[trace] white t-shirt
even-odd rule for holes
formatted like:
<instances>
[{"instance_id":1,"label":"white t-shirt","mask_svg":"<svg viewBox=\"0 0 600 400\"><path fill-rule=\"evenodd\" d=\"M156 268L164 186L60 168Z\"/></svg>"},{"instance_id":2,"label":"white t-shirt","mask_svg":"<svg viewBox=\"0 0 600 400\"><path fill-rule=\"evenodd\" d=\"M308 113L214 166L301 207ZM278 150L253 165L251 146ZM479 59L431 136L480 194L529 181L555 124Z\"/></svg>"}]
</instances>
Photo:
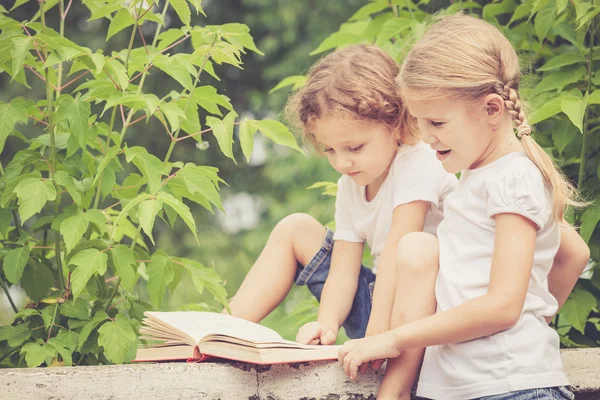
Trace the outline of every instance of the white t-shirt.
<instances>
[{"instance_id":1,"label":"white t-shirt","mask_svg":"<svg viewBox=\"0 0 600 400\"><path fill-rule=\"evenodd\" d=\"M513 328L493 335L461 343L427 347L416 395L434 399L463 400L527 389L568 385L559 351L559 336L545 321L543 317L553 315L557 309L557 300L549 293L547 277L560 244L560 229L552 215L552 199L541 172L523 152L509 154L484 167L463 171L458 186L446 199L444 207L444 219L437 230L440 247L440 268L436 286L437 312L444 311L487 293L489 284L495 233L494 215L501 213L519 214L533 221L538 227L532 272L521 317Z\"/></svg>"},{"instance_id":2,"label":"white t-shirt","mask_svg":"<svg viewBox=\"0 0 600 400\"><path fill-rule=\"evenodd\" d=\"M397 152L386 177L374 199L368 202L365 195L365 186L360 186L353 182L351 178L345 175L338 180L338 186L335 217L336 225L334 240L341 240L353 242L367 242L373 256L375 273L378 260L391 227L393 210L400 205L420 200L431 202L423 230L434 235L442 218L443 199L457 184L457 178L444 170L442 165L437 159L433 150L423 143L413 146L402 145Z\"/></svg>"}]
</instances>

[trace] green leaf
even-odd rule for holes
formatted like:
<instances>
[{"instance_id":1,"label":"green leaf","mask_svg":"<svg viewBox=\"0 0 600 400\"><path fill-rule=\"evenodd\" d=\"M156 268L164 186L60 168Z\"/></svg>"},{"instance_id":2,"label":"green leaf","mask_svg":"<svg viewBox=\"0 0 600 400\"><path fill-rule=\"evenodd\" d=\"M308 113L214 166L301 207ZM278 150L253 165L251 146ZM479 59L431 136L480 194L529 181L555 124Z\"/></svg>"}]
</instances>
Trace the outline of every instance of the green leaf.
<instances>
[{"instance_id":1,"label":"green leaf","mask_svg":"<svg viewBox=\"0 0 600 400\"><path fill-rule=\"evenodd\" d=\"M171 264L171 260L167 255L157 253L152 256L151 261L146 268L146 271L148 275L147 290L153 305L156 309L159 309L166 291L167 285L174 279L174 272Z\"/></svg>"},{"instance_id":2,"label":"green leaf","mask_svg":"<svg viewBox=\"0 0 600 400\"><path fill-rule=\"evenodd\" d=\"M414 26L414 21L411 19L403 17L395 17L391 18L384 23L376 38L376 44L381 45L383 44L392 38L400 34Z\"/></svg>"},{"instance_id":3,"label":"green leaf","mask_svg":"<svg viewBox=\"0 0 600 400\"><path fill-rule=\"evenodd\" d=\"M162 175L166 172L162 161L155 156L149 153L142 147L136 146L131 148L127 148L125 151L128 162L132 161L134 165L138 168L143 175L148 181L148 186L152 194L154 194L160 190Z\"/></svg>"},{"instance_id":4,"label":"green leaf","mask_svg":"<svg viewBox=\"0 0 600 400\"><path fill-rule=\"evenodd\" d=\"M197 103L188 99L184 98L179 98L178 103L183 110L185 110L185 114L186 118L181 121L181 129L185 132L189 134L193 134L197 133L201 131L201 127L199 119L198 108ZM201 135L197 135L193 138L198 141L202 141ZM188 105L188 101L190 102Z\"/></svg>"},{"instance_id":5,"label":"green leaf","mask_svg":"<svg viewBox=\"0 0 600 400\"><path fill-rule=\"evenodd\" d=\"M579 287L576 287L568 298L560 312L560 315L564 317L573 327L584 335L585 325L588 316L597 304L597 302L593 294Z\"/></svg>"},{"instance_id":6,"label":"green leaf","mask_svg":"<svg viewBox=\"0 0 600 400\"><path fill-rule=\"evenodd\" d=\"M249 33L249 29L247 25L239 23L228 23L220 26L220 30L223 34L223 38L240 49L248 49L260 55L264 55L256 46L252 37Z\"/></svg>"},{"instance_id":7,"label":"green leaf","mask_svg":"<svg viewBox=\"0 0 600 400\"><path fill-rule=\"evenodd\" d=\"M53 356L60 355L63 361L64 366L72 366L72 350L65 347L66 344L62 342L56 337L51 337L47 342L44 347L49 347L53 349Z\"/></svg>"},{"instance_id":8,"label":"green leaf","mask_svg":"<svg viewBox=\"0 0 600 400\"><path fill-rule=\"evenodd\" d=\"M60 233L63 235L66 247L67 253L71 251L79 242L84 236L89 226L89 221L86 215L87 214L79 213L66 219L61 223L60 228Z\"/></svg>"},{"instance_id":9,"label":"green leaf","mask_svg":"<svg viewBox=\"0 0 600 400\"><path fill-rule=\"evenodd\" d=\"M11 326L0 326L0 341L7 341L9 347L17 347L19 346L31 337L32 331L29 322Z\"/></svg>"},{"instance_id":10,"label":"green leaf","mask_svg":"<svg viewBox=\"0 0 600 400\"><path fill-rule=\"evenodd\" d=\"M569 0L557 0L557 13L559 14L563 12L567 6Z\"/></svg>"},{"instance_id":11,"label":"green leaf","mask_svg":"<svg viewBox=\"0 0 600 400\"><path fill-rule=\"evenodd\" d=\"M535 30L538 37L540 44L544 40L548 32L553 25L556 19L557 6L555 1L551 1L538 12L535 18Z\"/></svg>"},{"instance_id":12,"label":"green leaf","mask_svg":"<svg viewBox=\"0 0 600 400\"><path fill-rule=\"evenodd\" d=\"M20 214L22 224L32 216L41 211L47 201L53 201L56 197L56 191L51 181L38 178L28 178L21 181L16 187L14 191L16 193L19 200L19 216Z\"/></svg>"},{"instance_id":13,"label":"green leaf","mask_svg":"<svg viewBox=\"0 0 600 400\"><path fill-rule=\"evenodd\" d=\"M102 322L109 319L109 316L103 311L98 311L94 316L82 329L79 335L78 349L81 349L87 340L92 331Z\"/></svg>"},{"instance_id":14,"label":"green leaf","mask_svg":"<svg viewBox=\"0 0 600 400\"><path fill-rule=\"evenodd\" d=\"M309 53L310 57L311 56L322 53L328 50L346 45L354 44L364 42L363 37L359 34L339 31L335 32L326 38L316 49Z\"/></svg>"},{"instance_id":15,"label":"green leaf","mask_svg":"<svg viewBox=\"0 0 600 400\"><path fill-rule=\"evenodd\" d=\"M585 112L587 106L587 102L583 99L571 98L563 98L561 102L561 111L566 114L574 125L578 128L580 132L584 132L583 131L582 125Z\"/></svg>"},{"instance_id":16,"label":"green leaf","mask_svg":"<svg viewBox=\"0 0 600 400\"><path fill-rule=\"evenodd\" d=\"M118 60L114 59L110 59L106 62L105 66L109 72L110 76L114 79L119 86L120 90L123 91L128 87L129 83L129 78L126 70L123 64L121 64Z\"/></svg>"},{"instance_id":17,"label":"green leaf","mask_svg":"<svg viewBox=\"0 0 600 400\"><path fill-rule=\"evenodd\" d=\"M58 171L54 174L54 178L57 184L65 187L75 203L79 205L81 204L81 193L77 190L75 179L66 172L64 171Z\"/></svg>"},{"instance_id":18,"label":"green leaf","mask_svg":"<svg viewBox=\"0 0 600 400\"><path fill-rule=\"evenodd\" d=\"M164 49L178 40L182 38L186 34L180 29L170 29L165 31L160 34L158 38L159 42L156 50L162 50Z\"/></svg>"},{"instance_id":19,"label":"green leaf","mask_svg":"<svg viewBox=\"0 0 600 400\"><path fill-rule=\"evenodd\" d=\"M89 126L88 121L91 115L91 107L89 102L85 101L80 98L76 99L69 95L64 95L59 98L58 122L64 119L68 120L71 129L71 133L75 136L80 147L85 148L87 142Z\"/></svg>"},{"instance_id":20,"label":"green leaf","mask_svg":"<svg viewBox=\"0 0 600 400\"><path fill-rule=\"evenodd\" d=\"M211 86L198 86L194 91L192 97L195 102L201 107L213 114L221 116L222 114L218 106L221 106L230 111L233 111L233 108L228 97L217 93L216 89Z\"/></svg>"},{"instance_id":21,"label":"green leaf","mask_svg":"<svg viewBox=\"0 0 600 400\"><path fill-rule=\"evenodd\" d=\"M562 53L554 57L549 60L541 67L536 70L538 71L547 71L578 63L585 63L585 57L583 54L576 52L568 52L566 53Z\"/></svg>"},{"instance_id":22,"label":"green leaf","mask_svg":"<svg viewBox=\"0 0 600 400\"><path fill-rule=\"evenodd\" d=\"M40 366L41 364L45 362L46 358L54 356L54 352L44 344L37 343L28 343L23 346L20 351L20 355L25 355L25 359L28 367L33 368Z\"/></svg>"},{"instance_id":23,"label":"green leaf","mask_svg":"<svg viewBox=\"0 0 600 400\"><path fill-rule=\"evenodd\" d=\"M164 103L160 104L160 108L163 113L167 118L171 127L171 131L175 132L179 129L180 125L180 118L186 119L185 111L175 103Z\"/></svg>"},{"instance_id":24,"label":"green leaf","mask_svg":"<svg viewBox=\"0 0 600 400\"><path fill-rule=\"evenodd\" d=\"M107 254L92 248L81 251L76 254L71 258L70 263L77 266L74 270L71 276L72 289L74 298L79 297L85 288L87 283L94 274L102 275L106 272L107 264Z\"/></svg>"},{"instance_id":25,"label":"green leaf","mask_svg":"<svg viewBox=\"0 0 600 400\"><path fill-rule=\"evenodd\" d=\"M97 169L96 174L92 183L92 187L94 187L98 181L104 170L108 165L118 154L121 150L119 146L114 146L107 151L103 157Z\"/></svg>"},{"instance_id":26,"label":"green leaf","mask_svg":"<svg viewBox=\"0 0 600 400\"><path fill-rule=\"evenodd\" d=\"M362 7L357 11L350 17L349 21L353 21L362 19L367 18L372 14L374 14L389 8L391 7L390 2L386 0L385 1L380 0L376 1L373 1Z\"/></svg>"},{"instance_id":27,"label":"green leaf","mask_svg":"<svg viewBox=\"0 0 600 400\"><path fill-rule=\"evenodd\" d=\"M142 193L127 203L127 205L123 208L114 222L112 226L118 226L121 219L128 214L130 210L141 202L150 198L152 198L152 195L146 193ZM113 229L112 239L114 239L116 229Z\"/></svg>"},{"instance_id":28,"label":"green leaf","mask_svg":"<svg viewBox=\"0 0 600 400\"><path fill-rule=\"evenodd\" d=\"M568 85L579 82L584 76L586 71L584 66L580 66L575 68L566 68L563 70L553 72L545 76L542 80L533 90L536 95L543 92L556 90L561 91Z\"/></svg>"},{"instance_id":29,"label":"green leaf","mask_svg":"<svg viewBox=\"0 0 600 400\"><path fill-rule=\"evenodd\" d=\"M513 22L518 20L529 14L532 10L533 9L533 5L536 0L528 0L523 3L516 7L516 8L507 26L511 25Z\"/></svg>"},{"instance_id":30,"label":"green leaf","mask_svg":"<svg viewBox=\"0 0 600 400\"><path fill-rule=\"evenodd\" d=\"M182 218L193 234L199 244L196 225L192 215L189 209L185 204L166 192L159 192L157 197L176 211L178 215Z\"/></svg>"},{"instance_id":31,"label":"green leaf","mask_svg":"<svg viewBox=\"0 0 600 400\"><path fill-rule=\"evenodd\" d=\"M581 219L582 221L580 229L580 234L582 238L588 243L596 227L600 221L600 203L596 202L596 203L589 207L583 214Z\"/></svg>"},{"instance_id":32,"label":"green leaf","mask_svg":"<svg viewBox=\"0 0 600 400\"><path fill-rule=\"evenodd\" d=\"M552 130L552 139L556 147L560 154L562 154L566 146L573 140L577 133L572 124L565 120L561 120L559 124Z\"/></svg>"},{"instance_id":33,"label":"green leaf","mask_svg":"<svg viewBox=\"0 0 600 400\"><path fill-rule=\"evenodd\" d=\"M600 7L596 6L593 6L591 10L585 13L585 15L579 20L580 22L579 26L577 28L578 30L582 28L591 22L593 18L595 18L600 12Z\"/></svg>"},{"instance_id":34,"label":"green leaf","mask_svg":"<svg viewBox=\"0 0 600 400\"><path fill-rule=\"evenodd\" d=\"M213 181L207 175L205 169L191 164L186 164L181 170L177 172L177 177L182 180L190 194L193 195L197 193L204 197L220 209L223 210L219 194Z\"/></svg>"},{"instance_id":35,"label":"green leaf","mask_svg":"<svg viewBox=\"0 0 600 400\"><path fill-rule=\"evenodd\" d=\"M237 115L235 111L231 111L222 120L209 116L206 117L206 123L212 130L213 134L217 140L220 148L224 155L231 159L235 162L235 160L232 149L233 139L233 125Z\"/></svg>"},{"instance_id":36,"label":"green leaf","mask_svg":"<svg viewBox=\"0 0 600 400\"><path fill-rule=\"evenodd\" d=\"M185 26L190 26L191 17L191 13L188 5L186 0L170 0L170 4L174 9L181 20Z\"/></svg>"},{"instance_id":37,"label":"green leaf","mask_svg":"<svg viewBox=\"0 0 600 400\"><path fill-rule=\"evenodd\" d=\"M15 0L15 1L11 9L10 10L11 12L18 7L26 3L31 0Z\"/></svg>"},{"instance_id":38,"label":"green leaf","mask_svg":"<svg viewBox=\"0 0 600 400\"><path fill-rule=\"evenodd\" d=\"M282 81L269 91L270 94L280 89L288 86L292 86L292 90L296 90L304 86L306 80L306 76L302 75L292 75L294 76L289 76L283 79Z\"/></svg>"},{"instance_id":39,"label":"green leaf","mask_svg":"<svg viewBox=\"0 0 600 400\"><path fill-rule=\"evenodd\" d=\"M181 84L186 89L191 91L193 86L192 78L191 77L189 67L191 67L191 63L189 60L189 55L185 54L180 54L170 57L163 54L158 54L154 60L154 65ZM186 1L184 0L176 0L179 1Z\"/></svg>"},{"instance_id":40,"label":"green leaf","mask_svg":"<svg viewBox=\"0 0 600 400\"><path fill-rule=\"evenodd\" d=\"M131 15L127 9L121 8L112 19L108 29L107 35L105 40L107 41L113 36L122 30L135 23L135 19Z\"/></svg>"},{"instance_id":41,"label":"green leaf","mask_svg":"<svg viewBox=\"0 0 600 400\"><path fill-rule=\"evenodd\" d=\"M142 228L153 244L155 244L152 233L152 231L155 221L156 216L158 212L162 210L162 201L155 198L153 199L146 200L139 204L138 212L138 216L140 224Z\"/></svg>"},{"instance_id":42,"label":"green leaf","mask_svg":"<svg viewBox=\"0 0 600 400\"><path fill-rule=\"evenodd\" d=\"M28 122L27 110L26 109L22 102L18 102L14 100L9 103L0 103L0 154L3 150L6 139L12 132L17 122L26 123Z\"/></svg>"},{"instance_id":43,"label":"green leaf","mask_svg":"<svg viewBox=\"0 0 600 400\"><path fill-rule=\"evenodd\" d=\"M61 314L67 317L76 318L76 319L85 320L89 318L88 302L80 298L76 300L67 300L60 306L60 310Z\"/></svg>"},{"instance_id":44,"label":"green leaf","mask_svg":"<svg viewBox=\"0 0 600 400\"><path fill-rule=\"evenodd\" d=\"M254 143L253 141L253 137L257 130L257 126L247 123L249 122L246 118L239 125L239 135L240 143L243 153L249 163L253 148Z\"/></svg>"},{"instance_id":45,"label":"green leaf","mask_svg":"<svg viewBox=\"0 0 600 400\"><path fill-rule=\"evenodd\" d=\"M30 253L30 249L26 246L16 248L9 251L6 255L4 259L3 266L5 275L8 281L14 285L18 284L18 283L22 276L26 264L29 259Z\"/></svg>"},{"instance_id":46,"label":"green leaf","mask_svg":"<svg viewBox=\"0 0 600 400\"><path fill-rule=\"evenodd\" d=\"M294 137L287 127L280 122L275 120L263 120L259 121L253 120L247 121L252 127L257 129L277 144L289 147L300 152L300 153L304 154L302 150L298 146Z\"/></svg>"},{"instance_id":47,"label":"green leaf","mask_svg":"<svg viewBox=\"0 0 600 400\"><path fill-rule=\"evenodd\" d=\"M214 269L206 268L201 263L186 259L184 262L185 268L193 283L199 293L202 293L204 288L208 289L224 307L228 308L227 293L220 278Z\"/></svg>"},{"instance_id":48,"label":"green leaf","mask_svg":"<svg viewBox=\"0 0 600 400\"><path fill-rule=\"evenodd\" d=\"M27 294L35 303L46 297L54 282L54 278L49 268L44 264L33 262L31 262L26 265L21 281L21 285Z\"/></svg>"},{"instance_id":49,"label":"green leaf","mask_svg":"<svg viewBox=\"0 0 600 400\"><path fill-rule=\"evenodd\" d=\"M497 23L496 17L497 15L506 14L511 12L516 9L516 4L514 0L504 0L496 2L490 3L484 6L482 13L483 18L493 23Z\"/></svg>"},{"instance_id":50,"label":"green leaf","mask_svg":"<svg viewBox=\"0 0 600 400\"><path fill-rule=\"evenodd\" d=\"M114 321L105 322L99 329L98 332L99 333L98 344L103 347L105 356L112 362L116 364L121 364L127 361L131 361L127 357L130 349L135 342L137 337L130 324L125 321L125 316L119 313Z\"/></svg>"},{"instance_id":51,"label":"green leaf","mask_svg":"<svg viewBox=\"0 0 600 400\"><path fill-rule=\"evenodd\" d=\"M12 73L13 79L17 76L23 67L24 60L30 49L31 38L22 36L24 37L16 37L12 39L11 53L12 65Z\"/></svg>"},{"instance_id":52,"label":"green leaf","mask_svg":"<svg viewBox=\"0 0 600 400\"><path fill-rule=\"evenodd\" d=\"M555 97L547 103L543 105L537 109L529 116L528 120L531 125L534 125L551 117L561 112L561 107L562 97Z\"/></svg>"},{"instance_id":53,"label":"green leaf","mask_svg":"<svg viewBox=\"0 0 600 400\"><path fill-rule=\"evenodd\" d=\"M588 103L589 105L596 104L600 104L600 90L595 90L595 91L591 93L588 99Z\"/></svg>"},{"instance_id":54,"label":"green leaf","mask_svg":"<svg viewBox=\"0 0 600 400\"><path fill-rule=\"evenodd\" d=\"M124 289L129 292L132 292L137 280L136 277L136 272L132 266L136 264L135 255L133 251L127 246L120 244L111 249L112 258L117 274L121 279L121 283Z\"/></svg>"}]
</instances>

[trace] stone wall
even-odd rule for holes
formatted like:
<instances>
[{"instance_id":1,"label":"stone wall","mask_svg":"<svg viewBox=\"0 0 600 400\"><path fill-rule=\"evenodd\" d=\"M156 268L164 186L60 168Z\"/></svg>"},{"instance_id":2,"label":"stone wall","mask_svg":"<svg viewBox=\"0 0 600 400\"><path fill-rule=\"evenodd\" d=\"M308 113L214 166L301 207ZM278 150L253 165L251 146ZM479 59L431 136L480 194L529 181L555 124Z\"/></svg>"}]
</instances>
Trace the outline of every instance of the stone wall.
<instances>
[{"instance_id":1,"label":"stone wall","mask_svg":"<svg viewBox=\"0 0 600 400\"><path fill-rule=\"evenodd\" d=\"M286 365L256 366L239 363L173 363L86 367L66 367L27 369L0 369L0 399L6 400L83 399L142 399L147 400L166 399L277 400L355 400L374 399L382 373L362 374L357 381L349 381L337 363L316 362ZM568 375L579 400L600 400L600 349L563 350L563 358Z\"/></svg>"}]
</instances>

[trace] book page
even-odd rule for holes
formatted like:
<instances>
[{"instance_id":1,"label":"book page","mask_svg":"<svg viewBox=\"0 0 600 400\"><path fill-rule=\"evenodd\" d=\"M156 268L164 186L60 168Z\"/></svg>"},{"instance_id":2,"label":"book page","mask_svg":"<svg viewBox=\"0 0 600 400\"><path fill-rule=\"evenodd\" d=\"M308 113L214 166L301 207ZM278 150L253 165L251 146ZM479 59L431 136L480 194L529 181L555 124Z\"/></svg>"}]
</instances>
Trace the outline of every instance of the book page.
<instances>
[{"instance_id":1,"label":"book page","mask_svg":"<svg viewBox=\"0 0 600 400\"><path fill-rule=\"evenodd\" d=\"M152 319L157 319L167 324L191 337L198 344L205 336L213 334L229 336L255 342L280 342L285 341L278 333L271 329L252 322L228 315L208 312L186 311L180 312L147 312L144 314Z\"/></svg>"}]
</instances>

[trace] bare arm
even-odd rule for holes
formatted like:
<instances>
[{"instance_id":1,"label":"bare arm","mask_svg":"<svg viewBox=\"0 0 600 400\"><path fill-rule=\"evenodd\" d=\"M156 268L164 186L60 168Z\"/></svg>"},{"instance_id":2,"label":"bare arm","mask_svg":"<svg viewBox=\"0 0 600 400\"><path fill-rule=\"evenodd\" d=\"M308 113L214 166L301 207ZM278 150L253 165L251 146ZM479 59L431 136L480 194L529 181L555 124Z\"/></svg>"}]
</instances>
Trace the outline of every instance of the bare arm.
<instances>
[{"instance_id":1,"label":"bare arm","mask_svg":"<svg viewBox=\"0 0 600 400\"><path fill-rule=\"evenodd\" d=\"M357 288L364 246L364 243L359 243L344 241L335 241L333 249L330 271L323 288L318 316L318 321L337 332L347 317L351 309Z\"/></svg>"},{"instance_id":2,"label":"bare arm","mask_svg":"<svg viewBox=\"0 0 600 400\"><path fill-rule=\"evenodd\" d=\"M568 226L561 229L561 243L554 260L553 265L548 277L548 284L550 293L558 300L558 308L560 309L573 289L589 260L590 256L590 249L578 233L573 227ZM548 317L545 319L549 322L553 317Z\"/></svg>"},{"instance_id":3,"label":"bare arm","mask_svg":"<svg viewBox=\"0 0 600 400\"><path fill-rule=\"evenodd\" d=\"M488 292L484 295L470 300L456 307L415 322L404 325L393 331L398 349L416 348L451 343L458 343L497 333L514 326L520 317L523 307L531 274L536 236L536 227L534 223L520 215L512 214L499 214L495 216L496 224L496 234Z\"/></svg>"},{"instance_id":4,"label":"bare arm","mask_svg":"<svg viewBox=\"0 0 600 400\"><path fill-rule=\"evenodd\" d=\"M423 231L426 217L430 203L426 201L415 201L406 204L400 205L394 209L392 219L391 228L383 248L380 258L378 267L377 276L373 297L373 303L371 315L367 329L367 334L376 334L389 330L394 299L396 283L396 269L398 243L403 236L410 232L416 232Z\"/></svg>"}]
</instances>

